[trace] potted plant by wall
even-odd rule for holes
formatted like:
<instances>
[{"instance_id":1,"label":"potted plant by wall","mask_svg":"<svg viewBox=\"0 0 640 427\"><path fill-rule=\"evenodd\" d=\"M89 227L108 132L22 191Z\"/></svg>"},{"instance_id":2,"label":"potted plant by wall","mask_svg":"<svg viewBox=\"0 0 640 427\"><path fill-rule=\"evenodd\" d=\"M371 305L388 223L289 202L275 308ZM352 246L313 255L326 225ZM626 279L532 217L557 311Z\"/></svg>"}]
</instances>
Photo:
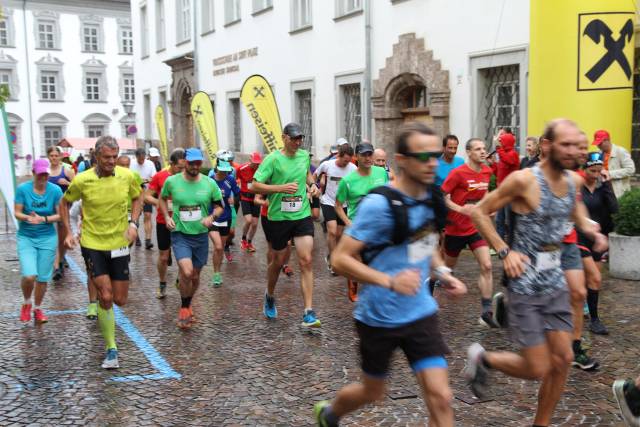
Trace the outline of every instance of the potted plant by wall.
<instances>
[{"instance_id":1,"label":"potted plant by wall","mask_svg":"<svg viewBox=\"0 0 640 427\"><path fill-rule=\"evenodd\" d=\"M640 188L636 187L629 190L618 200L619 206L619 211L614 215L615 233L609 233L609 263L610 275L617 278L640 281L640 262L637 261L640 254Z\"/></svg>"}]
</instances>

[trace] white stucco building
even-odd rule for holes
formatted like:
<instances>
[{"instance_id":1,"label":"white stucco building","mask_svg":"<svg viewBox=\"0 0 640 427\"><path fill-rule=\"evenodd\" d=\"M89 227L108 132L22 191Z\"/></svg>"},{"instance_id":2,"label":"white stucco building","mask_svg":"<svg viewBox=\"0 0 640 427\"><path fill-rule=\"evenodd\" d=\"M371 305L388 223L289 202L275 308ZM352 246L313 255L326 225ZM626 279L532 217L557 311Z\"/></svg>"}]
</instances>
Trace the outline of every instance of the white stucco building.
<instances>
[{"instance_id":1,"label":"white stucco building","mask_svg":"<svg viewBox=\"0 0 640 427\"><path fill-rule=\"evenodd\" d=\"M207 92L214 104L220 145L244 153L262 148L255 129L238 98L244 79L253 74L263 74L273 86L283 123L298 121L306 128L308 148L318 156L323 155L337 138L343 136L355 144L364 136L378 145L390 145L396 125L404 120L419 119L432 124L441 134L454 133L463 141L473 135L490 140L499 126L512 127L522 151L527 129L527 86L530 8L530 0L143 0L132 3L132 22L134 33L134 63L137 77L136 106L140 136L151 141L158 138L153 112L159 103L167 109L167 126L173 145L186 146L198 144L189 110L191 95L199 90Z\"/></svg>"},{"instance_id":2,"label":"white stucco building","mask_svg":"<svg viewBox=\"0 0 640 427\"><path fill-rule=\"evenodd\" d=\"M26 1L6 0L2 2L3 17L0 21L0 82L9 86L11 97L5 106L11 131L15 139L14 150L17 155L18 174L26 173L29 158L44 156L47 146L55 144L63 137L94 137L106 134L125 137L127 124L133 124L135 119L124 112L122 101L134 102L133 45L129 0L32 0Z\"/></svg>"}]
</instances>

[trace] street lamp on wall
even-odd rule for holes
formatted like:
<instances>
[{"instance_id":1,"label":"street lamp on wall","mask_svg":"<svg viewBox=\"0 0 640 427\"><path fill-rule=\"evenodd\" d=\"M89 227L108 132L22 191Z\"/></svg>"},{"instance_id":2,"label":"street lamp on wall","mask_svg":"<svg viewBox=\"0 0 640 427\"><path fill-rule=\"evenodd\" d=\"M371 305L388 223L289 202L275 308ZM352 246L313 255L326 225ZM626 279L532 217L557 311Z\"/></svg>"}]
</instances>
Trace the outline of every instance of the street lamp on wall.
<instances>
[{"instance_id":1,"label":"street lamp on wall","mask_svg":"<svg viewBox=\"0 0 640 427\"><path fill-rule=\"evenodd\" d=\"M122 105L125 112L130 120L130 121L134 121L132 119L134 115L133 110L135 105L133 101L125 100L127 101L122 101ZM131 138L134 146L136 145L135 137L135 133L129 131L130 126L128 124L127 126L127 134L132 137Z\"/></svg>"}]
</instances>

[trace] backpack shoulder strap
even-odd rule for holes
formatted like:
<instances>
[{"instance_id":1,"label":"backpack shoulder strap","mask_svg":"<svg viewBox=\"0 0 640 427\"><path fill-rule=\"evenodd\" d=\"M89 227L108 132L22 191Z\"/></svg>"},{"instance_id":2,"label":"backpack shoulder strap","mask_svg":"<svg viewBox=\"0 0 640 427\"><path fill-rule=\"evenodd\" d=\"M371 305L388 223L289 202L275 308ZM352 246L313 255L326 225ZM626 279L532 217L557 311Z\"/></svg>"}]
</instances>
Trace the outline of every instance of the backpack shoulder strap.
<instances>
[{"instance_id":1,"label":"backpack shoulder strap","mask_svg":"<svg viewBox=\"0 0 640 427\"><path fill-rule=\"evenodd\" d=\"M379 194L385 197L387 200L391 209L394 220L394 227L392 241L394 245L402 243L406 238L409 230L408 215L408 210L404 202L401 194L396 190L386 185L384 186L377 187L370 191L369 194Z\"/></svg>"}]
</instances>

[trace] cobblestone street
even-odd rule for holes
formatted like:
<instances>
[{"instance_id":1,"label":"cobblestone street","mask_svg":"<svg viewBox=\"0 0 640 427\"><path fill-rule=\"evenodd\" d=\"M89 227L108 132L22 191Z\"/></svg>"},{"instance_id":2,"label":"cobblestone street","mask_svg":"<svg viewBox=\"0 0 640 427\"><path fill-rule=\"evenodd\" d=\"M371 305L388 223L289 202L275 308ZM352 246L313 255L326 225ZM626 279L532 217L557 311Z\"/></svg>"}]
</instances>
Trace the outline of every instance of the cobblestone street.
<instances>
[{"instance_id":1,"label":"cobblestone street","mask_svg":"<svg viewBox=\"0 0 640 427\"><path fill-rule=\"evenodd\" d=\"M50 285L43 305L51 321L39 327L18 322L18 311L22 299L14 234L3 235L0 245L0 384L0 425L108 425L313 426L312 408L315 401L332 398L341 386L359 378L359 366L356 337L344 278L330 277L323 260L326 249L321 228L316 224L316 238L314 307L323 324L320 331L311 333L301 329L302 304L295 255L291 258L296 273L293 278L281 277L277 290L279 317L274 323L265 321L261 309L266 274L264 237L261 229L256 236L257 254L234 252L235 262L223 264L224 285L219 290L209 286L212 277L211 258L203 273L203 281L193 304L197 322L190 331L179 330L175 323L179 306L179 295L171 284L166 300L156 300L157 275L155 265L157 251L133 247L129 301L117 316L121 370L102 371L103 343L96 322L84 318L87 299L83 264L78 249L69 254L71 265L61 285ZM614 378L637 376L639 372L640 316L640 284L606 278L606 272L601 301L602 318L612 333L607 337L584 334L592 355L602 363L599 371L590 373L572 369L564 396L555 412L554 425L622 425L610 388ZM469 285L470 294L457 302L438 295L442 309L441 326L452 351L449 360L457 426L530 425L535 408L537 383L509 379L497 373L492 378L492 399L475 403L461 375L467 345L478 340L491 349L511 349L507 332L483 329L477 322L480 305L476 284L477 268L470 254L464 253L457 274ZM344 419L342 425L373 426L403 425L422 426L427 424L425 404L403 355L397 353L387 395L381 404L367 407ZM175 261L168 277L172 284L176 273Z\"/></svg>"}]
</instances>

